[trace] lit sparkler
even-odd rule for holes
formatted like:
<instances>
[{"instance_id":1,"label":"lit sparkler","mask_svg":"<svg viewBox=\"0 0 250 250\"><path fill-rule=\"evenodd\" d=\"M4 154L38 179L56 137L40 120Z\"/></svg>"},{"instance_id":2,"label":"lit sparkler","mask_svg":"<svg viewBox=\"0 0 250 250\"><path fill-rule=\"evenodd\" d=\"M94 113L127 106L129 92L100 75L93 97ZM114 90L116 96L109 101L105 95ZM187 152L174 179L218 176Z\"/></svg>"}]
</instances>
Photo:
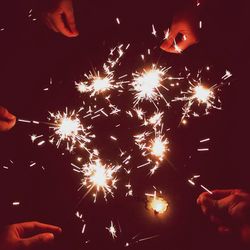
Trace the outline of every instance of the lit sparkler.
<instances>
[{"instance_id":1,"label":"lit sparkler","mask_svg":"<svg viewBox=\"0 0 250 250\"><path fill-rule=\"evenodd\" d=\"M134 77L132 83L130 84L132 88L130 89L134 94L134 103L135 107L137 105L144 100L152 102L158 108L156 104L156 103L159 99L163 99L168 106L169 104L163 95L160 91L160 88L165 88L163 89L168 90L163 84L166 79L167 79L166 74L169 68L157 67L153 65L150 70L145 70L141 73L134 73L133 76Z\"/></svg>"},{"instance_id":2,"label":"lit sparkler","mask_svg":"<svg viewBox=\"0 0 250 250\"><path fill-rule=\"evenodd\" d=\"M116 184L118 180L116 176L117 172L121 169L121 165L103 164L100 159L96 159L98 160L91 161L90 163L84 164L82 168L80 168L72 164L75 168L79 170L79 172L83 174L82 183L81 187L80 188L86 187L89 191L85 194L87 195L92 189L95 189L94 198L94 202L96 202L97 196L97 192L102 191L104 195L104 199L107 200L107 195L110 194L113 198L114 196L113 189L117 189Z\"/></svg>"},{"instance_id":3,"label":"lit sparkler","mask_svg":"<svg viewBox=\"0 0 250 250\"><path fill-rule=\"evenodd\" d=\"M80 148L83 148L89 152L89 150L87 146L95 136L95 135L91 133L92 126L83 126L80 120L79 115L76 111L69 112L67 108L65 112L49 113L50 114L49 121L53 123L53 125L49 127L54 130L54 134L50 137L50 142L52 143L56 142L55 143L58 148L62 144L60 143L65 142L67 146L66 147L67 150L72 151L76 146L80 146Z\"/></svg>"},{"instance_id":4,"label":"lit sparkler","mask_svg":"<svg viewBox=\"0 0 250 250\"><path fill-rule=\"evenodd\" d=\"M212 87L208 88L201 83L202 82L194 83L190 82L190 86L187 92L182 92L183 96L184 97L179 97L175 98L175 101L185 101L186 103L183 108L183 113L181 121L188 117L193 116L199 116L199 114L193 111L192 108L195 103L199 106L203 106L205 110L205 114L209 114L210 110L213 109L221 109L221 103L219 98L215 96L215 91L218 87L218 85L213 85Z\"/></svg>"}]
</instances>

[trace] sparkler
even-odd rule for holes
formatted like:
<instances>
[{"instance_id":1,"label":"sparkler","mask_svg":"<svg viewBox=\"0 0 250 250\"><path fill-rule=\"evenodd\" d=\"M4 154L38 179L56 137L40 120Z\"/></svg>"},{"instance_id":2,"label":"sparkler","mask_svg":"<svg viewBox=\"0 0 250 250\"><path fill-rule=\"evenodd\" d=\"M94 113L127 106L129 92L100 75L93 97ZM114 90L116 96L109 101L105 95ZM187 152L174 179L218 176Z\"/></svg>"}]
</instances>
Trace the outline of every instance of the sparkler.
<instances>
[{"instance_id":1,"label":"sparkler","mask_svg":"<svg viewBox=\"0 0 250 250\"><path fill-rule=\"evenodd\" d=\"M118 180L116 176L117 172L121 169L121 165L103 164L100 159L95 159L97 160L94 160L89 163L85 164L80 168L73 164L72 163L73 167L79 170L79 172L83 174L82 183L80 189L84 187L85 187L89 190L88 191L85 196L94 188L95 189L94 198L94 202L96 202L97 198L98 191L102 191L104 195L104 199L107 200L107 195L110 194L113 198L114 196L113 189L117 189L116 184Z\"/></svg>"},{"instance_id":2,"label":"sparkler","mask_svg":"<svg viewBox=\"0 0 250 250\"><path fill-rule=\"evenodd\" d=\"M79 113L78 113L74 110L70 113L66 107L66 112L48 113L50 114L49 121L53 122L54 125L50 127L54 131L54 135L51 136L50 142L53 143L55 142L57 147L59 148L62 142L66 142L66 149L70 151L70 152L73 151L76 146L80 146L80 148L84 148L86 151L90 152L88 148L87 149L87 144L90 143L92 138L95 138L95 135L91 133L92 126L83 126L79 118Z\"/></svg>"},{"instance_id":3,"label":"sparkler","mask_svg":"<svg viewBox=\"0 0 250 250\"><path fill-rule=\"evenodd\" d=\"M134 106L136 106L141 102L145 100L153 103L156 107L158 109L156 103L159 99L163 99L167 105L168 106L170 105L169 104L163 95L160 91L159 88L163 88L166 90L168 90L163 84L166 79L166 74L169 69L170 68L159 67L155 67L157 66L153 64L150 70L145 70L145 68L141 74L137 72L133 74L133 80L131 84L131 89L130 89L134 94Z\"/></svg>"},{"instance_id":4,"label":"sparkler","mask_svg":"<svg viewBox=\"0 0 250 250\"><path fill-rule=\"evenodd\" d=\"M114 69L120 61L123 56L125 52L129 47L129 43L126 47L122 44L110 50L109 58L107 60L103 65L103 71L102 75L98 70L97 73L93 72L91 72L88 74L84 74L86 80L75 83L77 90L81 93L91 93L90 97L95 97L95 96L108 91L111 90L115 89L122 90L123 88L124 81L122 79L126 76L122 76L118 77L118 80L115 80L115 74ZM116 19L119 25L119 19Z\"/></svg>"},{"instance_id":5,"label":"sparkler","mask_svg":"<svg viewBox=\"0 0 250 250\"><path fill-rule=\"evenodd\" d=\"M205 110L205 115L209 114L211 109L216 109L220 110L221 108L221 102L219 98L215 96L215 91L218 87L218 85L213 85L212 87L208 88L200 82L196 83L188 82L191 84L187 92L183 91L182 93L183 97L178 97L173 100L176 101L185 101L186 103L183 108L182 122L185 118L187 118L191 116L199 116L199 114L193 111L192 108L195 103L199 106L203 106Z\"/></svg>"}]
</instances>

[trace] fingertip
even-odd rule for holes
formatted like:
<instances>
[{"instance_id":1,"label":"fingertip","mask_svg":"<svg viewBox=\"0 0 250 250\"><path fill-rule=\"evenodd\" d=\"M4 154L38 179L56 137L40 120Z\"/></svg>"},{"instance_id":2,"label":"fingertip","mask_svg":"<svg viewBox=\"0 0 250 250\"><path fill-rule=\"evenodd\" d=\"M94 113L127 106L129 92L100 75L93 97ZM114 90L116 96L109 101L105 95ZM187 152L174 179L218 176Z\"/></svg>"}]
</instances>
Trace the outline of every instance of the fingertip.
<instances>
[{"instance_id":1,"label":"fingertip","mask_svg":"<svg viewBox=\"0 0 250 250\"><path fill-rule=\"evenodd\" d=\"M55 237L53 233L47 233L45 236L45 240L49 241L54 240Z\"/></svg>"}]
</instances>

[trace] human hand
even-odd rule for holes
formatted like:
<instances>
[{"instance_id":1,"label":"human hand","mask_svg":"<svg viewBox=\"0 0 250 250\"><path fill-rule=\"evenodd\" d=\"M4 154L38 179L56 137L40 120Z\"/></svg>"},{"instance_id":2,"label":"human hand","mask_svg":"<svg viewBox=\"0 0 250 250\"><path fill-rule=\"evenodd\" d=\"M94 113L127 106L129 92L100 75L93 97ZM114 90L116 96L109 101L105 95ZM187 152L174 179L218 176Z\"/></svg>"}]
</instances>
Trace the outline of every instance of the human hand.
<instances>
[{"instance_id":1,"label":"human hand","mask_svg":"<svg viewBox=\"0 0 250 250\"><path fill-rule=\"evenodd\" d=\"M9 113L7 109L1 106L0 107L0 132L8 131L9 130L15 125L16 121L16 117L10 113Z\"/></svg>"},{"instance_id":2,"label":"human hand","mask_svg":"<svg viewBox=\"0 0 250 250\"><path fill-rule=\"evenodd\" d=\"M198 33L198 20L196 10L192 8L189 9L178 13L174 16L170 29L167 33L165 41L161 44L161 49L167 52L174 53L180 53L185 50L192 45L196 44L199 40ZM181 41L176 41L177 38L180 33L181 37Z\"/></svg>"},{"instance_id":3,"label":"human hand","mask_svg":"<svg viewBox=\"0 0 250 250\"><path fill-rule=\"evenodd\" d=\"M36 247L45 245L51 242L54 238L54 234L58 234L62 232L61 228L54 226L37 222L26 222L24 223L14 224L7 227L2 233L0 237L0 250L30 250Z\"/></svg>"},{"instance_id":4,"label":"human hand","mask_svg":"<svg viewBox=\"0 0 250 250\"><path fill-rule=\"evenodd\" d=\"M68 37L75 37L79 35L79 33L76 27L74 13L72 0L61 0L58 2L57 0L57 6L51 10L49 10L43 14L43 17L44 21L49 28L58 33L60 33Z\"/></svg>"},{"instance_id":5,"label":"human hand","mask_svg":"<svg viewBox=\"0 0 250 250\"><path fill-rule=\"evenodd\" d=\"M203 213L209 217L212 223L216 224L219 232L225 234L231 233L235 233L245 242L250 243L250 194L240 190L236 189L229 190L216 190L212 191L212 194L206 193L202 193L198 198L197 202L201 207Z\"/></svg>"}]
</instances>

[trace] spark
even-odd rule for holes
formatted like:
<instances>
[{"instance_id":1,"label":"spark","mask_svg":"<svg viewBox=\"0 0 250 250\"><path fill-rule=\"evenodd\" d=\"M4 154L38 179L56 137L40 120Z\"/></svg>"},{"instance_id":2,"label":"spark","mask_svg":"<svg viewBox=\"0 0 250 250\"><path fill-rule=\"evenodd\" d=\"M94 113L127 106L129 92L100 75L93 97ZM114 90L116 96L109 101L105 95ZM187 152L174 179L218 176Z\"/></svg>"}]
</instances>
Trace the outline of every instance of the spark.
<instances>
[{"instance_id":1,"label":"spark","mask_svg":"<svg viewBox=\"0 0 250 250\"><path fill-rule=\"evenodd\" d=\"M193 177L188 180L188 181L192 186L196 186L196 179L197 181L200 177L200 175L194 175ZM210 194L213 194L212 191L203 185L201 184L198 185L202 188L202 189Z\"/></svg>"},{"instance_id":2,"label":"spark","mask_svg":"<svg viewBox=\"0 0 250 250\"><path fill-rule=\"evenodd\" d=\"M209 114L210 110L213 109L221 109L221 103L219 98L215 96L215 90L220 86L218 85L213 85L212 87L208 88L199 81L200 82L194 82L194 83L189 81L190 86L188 90L189 91L183 92L182 91L183 97L177 97L173 100L176 101L186 101L186 103L183 108L183 115L181 120L185 119L191 115L195 116L199 116L199 114L194 112L193 113L192 107L196 104L205 108L205 114Z\"/></svg>"},{"instance_id":3,"label":"spark","mask_svg":"<svg viewBox=\"0 0 250 250\"><path fill-rule=\"evenodd\" d=\"M116 21L119 26L120 24L120 19L118 18L116 18Z\"/></svg>"},{"instance_id":4,"label":"spark","mask_svg":"<svg viewBox=\"0 0 250 250\"><path fill-rule=\"evenodd\" d=\"M210 141L210 138L208 138L200 140L200 143L202 143Z\"/></svg>"},{"instance_id":5,"label":"spark","mask_svg":"<svg viewBox=\"0 0 250 250\"><path fill-rule=\"evenodd\" d=\"M110 194L113 198L114 196L113 189L117 189L116 184L118 180L115 176L120 169L121 165L103 164L100 159L96 159L98 160L91 161L90 163L84 164L82 168L80 168L80 171L83 175L81 188L86 187L89 193L94 187L96 191L94 195L95 199L94 202L96 202L97 196L98 191L102 191L104 195L104 199L107 200L107 195Z\"/></svg>"},{"instance_id":6,"label":"spark","mask_svg":"<svg viewBox=\"0 0 250 250\"><path fill-rule=\"evenodd\" d=\"M200 185L202 189L209 193L209 194L213 194L212 191L207 188L203 185Z\"/></svg>"},{"instance_id":7,"label":"spark","mask_svg":"<svg viewBox=\"0 0 250 250\"><path fill-rule=\"evenodd\" d=\"M170 33L170 29L168 29L168 30L164 32L164 40L165 40L169 39Z\"/></svg>"},{"instance_id":8,"label":"spark","mask_svg":"<svg viewBox=\"0 0 250 250\"><path fill-rule=\"evenodd\" d=\"M196 150L200 152L209 151L209 148L200 148Z\"/></svg>"},{"instance_id":9,"label":"spark","mask_svg":"<svg viewBox=\"0 0 250 250\"><path fill-rule=\"evenodd\" d=\"M149 118L149 124L154 125L154 127L161 125L162 125L162 120L164 113L162 112L155 112L153 116Z\"/></svg>"},{"instance_id":10,"label":"spark","mask_svg":"<svg viewBox=\"0 0 250 250\"><path fill-rule=\"evenodd\" d=\"M111 235L113 239L117 238L117 231L113 223L113 221L111 221L111 223L110 227L106 227L106 228L109 232Z\"/></svg>"},{"instance_id":11,"label":"spark","mask_svg":"<svg viewBox=\"0 0 250 250\"><path fill-rule=\"evenodd\" d=\"M31 141L34 143L37 139L39 139L43 137L43 135L36 135L34 134L29 137L31 137Z\"/></svg>"},{"instance_id":12,"label":"spark","mask_svg":"<svg viewBox=\"0 0 250 250\"><path fill-rule=\"evenodd\" d=\"M174 40L174 48L177 53L182 53L182 49L180 48L176 42L176 40Z\"/></svg>"},{"instance_id":13,"label":"spark","mask_svg":"<svg viewBox=\"0 0 250 250\"><path fill-rule=\"evenodd\" d=\"M108 59L107 60L103 65L102 73L98 72L100 71L94 72L89 72L89 74L84 74L85 78L85 79L79 82L75 82L76 89L82 94L85 93L91 93L90 95L91 97L95 97L97 95L102 94L108 91L116 89L121 90L123 87L124 81L121 79L125 77L124 76L120 77L118 81L115 80L115 74L114 69L119 63L125 52L129 47L129 43L124 49L124 47L123 43L110 50L110 54ZM119 20L118 18L117 21Z\"/></svg>"},{"instance_id":14,"label":"spark","mask_svg":"<svg viewBox=\"0 0 250 250\"><path fill-rule=\"evenodd\" d=\"M154 25L152 23L152 35L156 37L157 37L157 33Z\"/></svg>"},{"instance_id":15,"label":"spark","mask_svg":"<svg viewBox=\"0 0 250 250\"><path fill-rule=\"evenodd\" d=\"M17 202L13 202L12 205L15 206L19 206L20 204L20 202L16 201Z\"/></svg>"},{"instance_id":16,"label":"spark","mask_svg":"<svg viewBox=\"0 0 250 250\"><path fill-rule=\"evenodd\" d=\"M129 90L133 92L134 92L134 103L135 107L137 105L144 100L149 101L155 103L158 99L162 99L167 103L165 104L169 105L167 101L158 88L162 87L167 90L163 83L165 79L165 74L168 69L160 67L158 69L154 64L149 71L144 69L142 73L134 73L133 76L134 77L132 82L130 85L133 87Z\"/></svg>"},{"instance_id":17,"label":"spark","mask_svg":"<svg viewBox=\"0 0 250 250\"><path fill-rule=\"evenodd\" d=\"M74 150L74 149L77 145L83 148L87 151L89 151L87 147L87 144L91 142L91 139L95 137L95 135L91 134L91 126L83 126L80 121L78 111L77 113L74 109L71 113L66 107L66 111L64 112L49 113L50 115L48 119L53 122L54 125L49 128L53 129L54 133L51 137L50 143L54 143L54 140L58 149L63 141L67 146L66 145L66 149L70 151L70 152Z\"/></svg>"},{"instance_id":18,"label":"spark","mask_svg":"<svg viewBox=\"0 0 250 250\"><path fill-rule=\"evenodd\" d=\"M199 24L199 28L202 29L203 25L202 21L200 21Z\"/></svg>"},{"instance_id":19,"label":"spark","mask_svg":"<svg viewBox=\"0 0 250 250\"><path fill-rule=\"evenodd\" d=\"M155 156L161 161L162 161L164 157L167 150L166 146L169 142L168 141L166 138L164 140L164 136L160 135L162 136L158 136L152 141L151 148L151 154Z\"/></svg>"},{"instance_id":20,"label":"spark","mask_svg":"<svg viewBox=\"0 0 250 250\"><path fill-rule=\"evenodd\" d=\"M232 76L232 73L230 71L226 70L226 73L222 76L222 80L226 80Z\"/></svg>"}]
</instances>

